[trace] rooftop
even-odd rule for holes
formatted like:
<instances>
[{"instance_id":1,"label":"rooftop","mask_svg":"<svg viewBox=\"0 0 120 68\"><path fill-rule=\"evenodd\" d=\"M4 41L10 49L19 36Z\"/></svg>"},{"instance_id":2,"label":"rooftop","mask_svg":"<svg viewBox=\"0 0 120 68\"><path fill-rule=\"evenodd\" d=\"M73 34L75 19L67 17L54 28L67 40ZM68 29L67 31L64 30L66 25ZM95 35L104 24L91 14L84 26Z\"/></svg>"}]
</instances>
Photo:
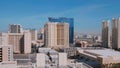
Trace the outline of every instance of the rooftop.
<instances>
[{"instance_id":1,"label":"rooftop","mask_svg":"<svg viewBox=\"0 0 120 68\"><path fill-rule=\"evenodd\" d=\"M49 48L39 48L39 53L49 53L47 52L52 53L59 53L53 49Z\"/></svg>"},{"instance_id":2,"label":"rooftop","mask_svg":"<svg viewBox=\"0 0 120 68\"><path fill-rule=\"evenodd\" d=\"M100 50L86 50L86 51L96 54L103 56L120 56L120 52L110 49L104 49Z\"/></svg>"},{"instance_id":3,"label":"rooftop","mask_svg":"<svg viewBox=\"0 0 120 68\"><path fill-rule=\"evenodd\" d=\"M116 51L112 49L100 48L98 48L94 47L96 48L93 47L91 48L78 48L76 49L80 52L79 53L86 55L95 59L98 57L104 58L108 58L109 57L110 58L111 56L111 59L116 60L120 60L120 52Z\"/></svg>"}]
</instances>

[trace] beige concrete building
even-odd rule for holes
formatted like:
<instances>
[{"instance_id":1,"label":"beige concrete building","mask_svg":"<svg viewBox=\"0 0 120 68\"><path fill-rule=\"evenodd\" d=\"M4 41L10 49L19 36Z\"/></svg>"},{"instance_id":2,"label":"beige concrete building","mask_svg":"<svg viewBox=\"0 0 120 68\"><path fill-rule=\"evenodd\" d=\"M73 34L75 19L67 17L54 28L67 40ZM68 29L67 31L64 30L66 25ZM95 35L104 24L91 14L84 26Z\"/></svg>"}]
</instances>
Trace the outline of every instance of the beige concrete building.
<instances>
[{"instance_id":1,"label":"beige concrete building","mask_svg":"<svg viewBox=\"0 0 120 68\"><path fill-rule=\"evenodd\" d=\"M87 48L83 49L79 48L78 51L78 52L81 58L82 57L85 59L87 59L87 61L91 61L94 62L92 61L96 62L96 60L99 64L100 62L101 68L120 68L120 52L110 49L102 48Z\"/></svg>"},{"instance_id":2,"label":"beige concrete building","mask_svg":"<svg viewBox=\"0 0 120 68\"><path fill-rule=\"evenodd\" d=\"M36 41L37 39L37 30L33 29L30 29L31 37L31 41Z\"/></svg>"},{"instance_id":3,"label":"beige concrete building","mask_svg":"<svg viewBox=\"0 0 120 68\"><path fill-rule=\"evenodd\" d=\"M9 32L12 33L21 33L22 31L22 26L19 24L10 24L9 27Z\"/></svg>"},{"instance_id":4,"label":"beige concrete building","mask_svg":"<svg viewBox=\"0 0 120 68\"><path fill-rule=\"evenodd\" d=\"M23 33L1 33L0 36L0 45L12 45L13 47L13 52L16 53L31 53L31 35L30 31L26 30L28 31L24 31Z\"/></svg>"},{"instance_id":5,"label":"beige concrete building","mask_svg":"<svg viewBox=\"0 0 120 68\"><path fill-rule=\"evenodd\" d=\"M24 31L24 33L8 33L8 44L13 45L13 49L14 53L31 53L31 33L28 31Z\"/></svg>"},{"instance_id":6,"label":"beige concrete building","mask_svg":"<svg viewBox=\"0 0 120 68\"><path fill-rule=\"evenodd\" d=\"M2 33L2 35L0 37L0 44L3 45L12 45L13 47L13 52L16 53L31 53L31 33L29 31L25 31L22 33Z\"/></svg>"},{"instance_id":7,"label":"beige concrete building","mask_svg":"<svg viewBox=\"0 0 120 68\"><path fill-rule=\"evenodd\" d=\"M110 21L103 21L102 24L102 43L103 47L107 48L111 48L110 43Z\"/></svg>"},{"instance_id":8,"label":"beige concrete building","mask_svg":"<svg viewBox=\"0 0 120 68\"><path fill-rule=\"evenodd\" d=\"M31 33L28 31L24 31L24 53L31 53ZM21 49L22 49L22 48L21 47Z\"/></svg>"},{"instance_id":9,"label":"beige concrete building","mask_svg":"<svg viewBox=\"0 0 120 68\"><path fill-rule=\"evenodd\" d=\"M5 33L0 33L0 45L8 45L8 35Z\"/></svg>"},{"instance_id":10,"label":"beige concrete building","mask_svg":"<svg viewBox=\"0 0 120 68\"><path fill-rule=\"evenodd\" d=\"M49 22L44 26L45 34L45 46L49 47L53 48L51 47L56 48L56 47L59 48L64 48L69 47L69 24L67 23L57 23L59 22L53 23Z\"/></svg>"},{"instance_id":11,"label":"beige concrete building","mask_svg":"<svg viewBox=\"0 0 120 68\"><path fill-rule=\"evenodd\" d=\"M11 46L9 45L0 45L0 62L13 61L13 50Z\"/></svg>"},{"instance_id":12,"label":"beige concrete building","mask_svg":"<svg viewBox=\"0 0 120 68\"><path fill-rule=\"evenodd\" d=\"M44 28L40 28L42 29L38 30L38 40L40 40L44 41Z\"/></svg>"},{"instance_id":13,"label":"beige concrete building","mask_svg":"<svg viewBox=\"0 0 120 68\"><path fill-rule=\"evenodd\" d=\"M115 49L119 49L120 47L120 18L115 18L117 19L113 19L112 22L112 48Z\"/></svg>"},{"instance_id":14,"label":"beige concrete building","mask_svg":"<svg viewBox=\"0 0 120 68\"><path fill-rule=\"evenodd\" d=\"M24 43L24 38L23 33L7 33L8 35L8 44L13 45L13 52L16 53L20 53L24 50L20 50L23 49Z\"/></svg>"}]
</instances>

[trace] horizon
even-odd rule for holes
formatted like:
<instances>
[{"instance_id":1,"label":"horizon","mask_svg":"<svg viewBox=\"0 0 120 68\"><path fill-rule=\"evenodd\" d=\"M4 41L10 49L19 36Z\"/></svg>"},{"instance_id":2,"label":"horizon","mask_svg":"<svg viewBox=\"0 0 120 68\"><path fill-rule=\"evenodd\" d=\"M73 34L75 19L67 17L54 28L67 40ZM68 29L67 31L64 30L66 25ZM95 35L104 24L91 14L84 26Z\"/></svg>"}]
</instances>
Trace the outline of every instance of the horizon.
<instances>
[{"instance_id":1,"label":"horizon","mask_svg":"<svg viewBox=\"0 0 120 68\"><path fill-rule=\"evenodd\" d=\"M20 24L25 28L33 28L38 29L43 28L45 23L48 22L48 17L54 17L58 18L61 17L74 18L74 31L77 32L85 34L101 34L102 24L101 22L104 20L112 20L112 18L116 18L120 17L120 6L120 1L118 0L109 0L111 1L105 0L90 0L92 1L84 0L51 0L53 1L47 0L13 0L3 0L5 1L0 1L0 31L7 31L8 29L8 25L11 24Z\"/></svg>"}]
</instances>

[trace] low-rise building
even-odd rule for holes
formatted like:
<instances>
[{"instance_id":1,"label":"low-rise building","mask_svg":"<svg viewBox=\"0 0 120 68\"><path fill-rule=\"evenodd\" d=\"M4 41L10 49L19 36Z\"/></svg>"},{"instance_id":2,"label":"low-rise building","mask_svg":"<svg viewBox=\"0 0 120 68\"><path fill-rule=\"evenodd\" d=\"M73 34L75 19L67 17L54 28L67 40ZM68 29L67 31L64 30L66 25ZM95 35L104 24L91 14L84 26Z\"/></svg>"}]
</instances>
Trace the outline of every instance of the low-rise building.
<instances>
[{"instance_id":1,"label":"low-rise building","mask_svg":"<svg viewBox=\"0 0 120 68\"><path fill-rule=\"evenodd\" d=\"M67 53L67 57L76 56L77 54L77 48L75 47L71 47L69 48L65 48L64 47L63 52Z\"/></svg>"},{"instance_id":2,"label":"low-rise building","mask_svg":"<svg viewBox=\"0 0 120 68\"><path fill-rule=\"evenodd\" d=\"M86 60L96 61L100 63L101 64L101 68L107 68L118 67L119 68L120 66L120 52L110 49L102 48L88 48L82 49L84 48L79 48L78 50L80 57L84 57Z\"/></svg>"},{"instance_id":3,"label":"low-rise building","mask_svg":"<svg viewBox=\"0 0 120 68\"><path fill-rule=\"evenodd\" d=\"M3 62L0 62L0 68L17 68L17 62L15 61L7 61Z\"/></svg>"}]
</instances>

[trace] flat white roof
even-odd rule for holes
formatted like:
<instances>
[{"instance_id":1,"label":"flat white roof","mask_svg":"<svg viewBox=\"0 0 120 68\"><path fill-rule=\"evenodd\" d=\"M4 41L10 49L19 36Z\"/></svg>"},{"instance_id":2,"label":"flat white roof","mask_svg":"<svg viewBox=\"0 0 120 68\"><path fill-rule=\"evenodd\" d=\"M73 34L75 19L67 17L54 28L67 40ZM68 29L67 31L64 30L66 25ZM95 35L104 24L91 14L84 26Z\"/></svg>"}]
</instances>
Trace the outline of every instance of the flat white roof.
<instances>
[{"instance_id":1,"label":"flat white roof","mask_svg":"<svg viewBox=\"0 0 120 68\"><path fill-rule=\"evenodd\" d=\"M120 56L120 52L112 50L113 49L102 49L100 50L84 50L88 52L89 52L103 56Z\"/></svg>"},{"instance_id":2,"label":"flat white roof","mask_svg":"<svg viewBox=\"0 0 120 68\"><path fill-rule=\"evenodd\" d=\"M87 47L89 48L77 48L78 52L80 50L80 53L94 58L97 57L105 58L112 57L110 58L117 61L118 59L120 62L120 52L118 51L112 50L114 49L101 48ZM81 52L82 49L84 51Z\"/></svg>"}]
</instances>

